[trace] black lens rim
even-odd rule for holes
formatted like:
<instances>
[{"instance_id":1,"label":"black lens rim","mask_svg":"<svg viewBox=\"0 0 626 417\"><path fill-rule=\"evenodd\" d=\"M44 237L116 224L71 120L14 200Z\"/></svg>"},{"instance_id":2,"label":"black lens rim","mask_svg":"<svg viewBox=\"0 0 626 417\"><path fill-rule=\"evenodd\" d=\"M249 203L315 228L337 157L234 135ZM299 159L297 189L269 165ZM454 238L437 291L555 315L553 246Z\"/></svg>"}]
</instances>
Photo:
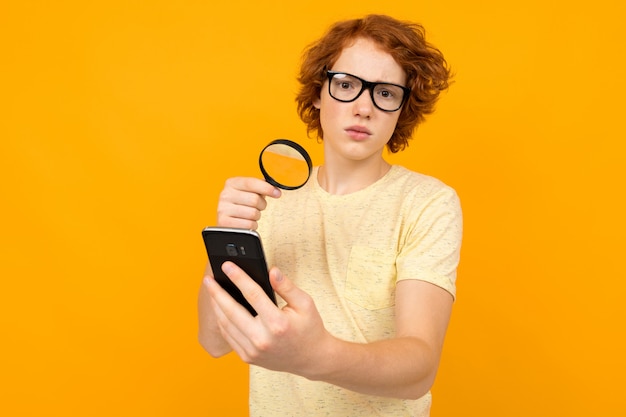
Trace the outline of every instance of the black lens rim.
<instances>
[{"instance_id":1,"label":"black lens rim","mask_svg":"<svg viewBox=\"0 0 626 417\"><path fill-rule=\"evenodd\" d=\"M286 190L295 190L304 186L310 178L313 166L312 161L307 151L302 146L295 142L287 139L275 139L265 146L262 150L259 156L259 167L266 181L276 187ZM273 145L278 145L276 144L286 145L296 150L301 155L302 155L306 162L308 167L308 174L306 179L301 185L290 186L277 182L266 170L263 164L262 159L264 153L267 148Z\"/></svg>"},{"instance_id":2,"label":"black lens rim","mask_svg":"<svg viewBox=\"0 0 626 417\"><path fill-rule=\"evenodd\" d=\"M410 94L411 90L410 88L397 84L388 82L371 82L363 79L355 75L346 72L326 70L326 74L328 79L328 92L331 98L340 102L348 103L356 100L360 97L364 90L368 89L369 91L372 102L376 108L382 111L391 113L400 110L403 106ZM331 91L331 86L332 80L335 75L344 75L352 77L358 80L362 83L361 89L357 95L353 99L345 100L340 99L334 96ZM379 85L390 85L401 88L403 92L403 97L398 107L392 110L382 108L377 103L375 99L374 92L375 87Z\"/></svg>"}]
</instances>

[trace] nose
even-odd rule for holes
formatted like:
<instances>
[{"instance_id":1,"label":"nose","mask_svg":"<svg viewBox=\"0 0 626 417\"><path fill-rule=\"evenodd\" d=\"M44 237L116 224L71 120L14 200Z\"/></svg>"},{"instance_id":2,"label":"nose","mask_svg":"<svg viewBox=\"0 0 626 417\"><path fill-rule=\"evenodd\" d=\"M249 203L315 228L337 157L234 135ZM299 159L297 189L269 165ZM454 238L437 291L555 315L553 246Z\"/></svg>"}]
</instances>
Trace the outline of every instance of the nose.
<instances>
[{"instance_id":1,"label":"nose","mask_svg":"<svg viewBox=\"0 0 626 417\"><path fill-rule=\"evenodd\" d=\"M360 95L357 99L353 101L353 111L355 116L359 116L369 118L374 110L374 105L369 88L367 88L362 91Z\"/></svg>"}]
</instances>

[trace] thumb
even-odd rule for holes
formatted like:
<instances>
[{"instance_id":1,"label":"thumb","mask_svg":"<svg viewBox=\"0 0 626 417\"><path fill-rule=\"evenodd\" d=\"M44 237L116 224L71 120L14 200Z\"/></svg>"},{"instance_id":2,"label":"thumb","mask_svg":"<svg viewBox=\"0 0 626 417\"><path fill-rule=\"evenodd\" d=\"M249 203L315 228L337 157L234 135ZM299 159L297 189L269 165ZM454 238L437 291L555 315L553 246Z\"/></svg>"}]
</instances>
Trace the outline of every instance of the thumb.
<instances>
[{"instance_id":1,"label":"thumb","mask_svg":"<svg viewBox=\"0 0 626 417\"><path fill-rule=\"evenodd\" d=\"M275 292L289 305L296 306L306 298L307 294L294 285L292 281L287 278L277 267L272 267L269 272L270 276L270 282Z\"/></svg>"}]
</instances>

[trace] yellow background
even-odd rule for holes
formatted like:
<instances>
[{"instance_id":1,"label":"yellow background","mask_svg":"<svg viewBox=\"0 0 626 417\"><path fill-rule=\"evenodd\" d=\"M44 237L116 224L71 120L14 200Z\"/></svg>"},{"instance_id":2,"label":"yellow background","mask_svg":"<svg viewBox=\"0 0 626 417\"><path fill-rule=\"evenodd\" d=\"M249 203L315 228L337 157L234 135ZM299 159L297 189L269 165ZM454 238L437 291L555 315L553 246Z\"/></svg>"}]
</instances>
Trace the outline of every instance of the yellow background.
<instances>
[{"instance_id":1,"label":"yellow background","mask_svg":"<svg viewBox=\"0 0 626 417\"><path fill-rule=\"evenodd\" d=\"M305 145L319 165L321 146L307 137L294 109L295 79L302 47L322 34L331 22L369 12L383 12L423 23L456 72L456 82L439 103L438 111L418 132L408 151L389 159L440 178L457 189L462 199L466 225L456 304L434 393L433 416L624 415L624 338L624 184L625 8L623 0L586 2L527 0L523 2L483 1L273 1L3 1L0 5L0 191L1 206L0 319L0 415L7 416L203 416L246 415L246 367L232 356L212 361L196 343L196 295L206 257L200 235L201 227L214 223L216 199L226 177L258 174L257 153L270 140L284 136Z\"/></svg>"}]
</instances>

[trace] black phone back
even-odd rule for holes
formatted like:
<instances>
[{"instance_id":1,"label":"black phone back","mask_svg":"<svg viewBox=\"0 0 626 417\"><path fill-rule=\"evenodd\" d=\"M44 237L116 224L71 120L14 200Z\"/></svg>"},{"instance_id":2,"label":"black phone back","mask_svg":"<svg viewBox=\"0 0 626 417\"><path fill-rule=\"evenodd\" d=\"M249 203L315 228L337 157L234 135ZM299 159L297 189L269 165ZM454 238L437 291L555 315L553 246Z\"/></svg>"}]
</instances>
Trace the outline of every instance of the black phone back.
<instances>
[{"instance_id":1,"label":"black phone back","mask_svg":"<svg viewBox=\"0 0 626 417\"><path fill-rule=\"evenodd\" d=\"M222 264L227 261L231 261L237 265L261 286L270 299L276 304L274 292L270 284L268 270L260 238L257 233L251 230L230 228L207 227L202 232L203 238L213 273L216 280L224 289L253 315L257 314L253 307L249 304L240 291L224 273L221 269Z\"/></svg>"}]
</instances>

